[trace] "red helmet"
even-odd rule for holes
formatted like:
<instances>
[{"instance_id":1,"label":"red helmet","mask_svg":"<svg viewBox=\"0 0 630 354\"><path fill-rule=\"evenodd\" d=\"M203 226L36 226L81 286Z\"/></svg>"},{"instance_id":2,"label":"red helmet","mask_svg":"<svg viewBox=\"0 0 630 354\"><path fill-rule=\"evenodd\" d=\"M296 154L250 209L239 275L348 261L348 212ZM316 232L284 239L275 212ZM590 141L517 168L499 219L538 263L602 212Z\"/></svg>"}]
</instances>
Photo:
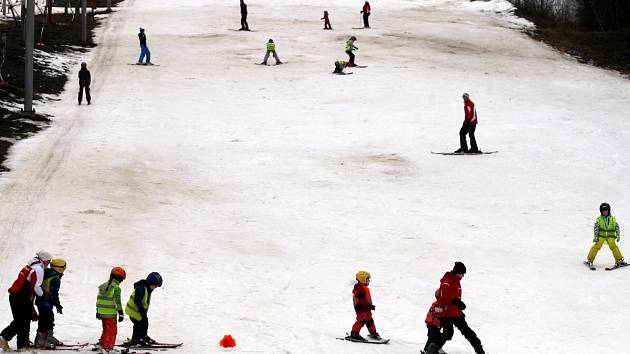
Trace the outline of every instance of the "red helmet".
<instances>
[{"instance_id":1,"label":"red helmet","mask_svg":"<svg viewBox=\"0 0 630 354\"><path fill-rule=\"evenodd\" d=\"M113 267L111 271L111 276L117 276L123 278L121 279L126 279L126 271L121 267Z\"/></svg>"}]
</instances>

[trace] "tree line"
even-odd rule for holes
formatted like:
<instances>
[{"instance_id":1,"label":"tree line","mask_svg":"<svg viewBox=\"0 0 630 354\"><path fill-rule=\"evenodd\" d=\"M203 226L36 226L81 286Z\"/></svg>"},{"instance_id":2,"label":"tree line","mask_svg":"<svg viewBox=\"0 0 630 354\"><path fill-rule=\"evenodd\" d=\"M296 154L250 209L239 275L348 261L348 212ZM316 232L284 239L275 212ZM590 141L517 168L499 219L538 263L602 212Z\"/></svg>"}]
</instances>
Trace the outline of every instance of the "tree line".
<instances>
[{"instance_id":1,"label":"tree line","mask_svg":"<svg viewBox=\"0 0 630 354\"><path fill-rule=\"evenodd\" d=\"M524 13L532 16L546 25L553 26L569 26L584 30L613 31L630 29L630 0L508 0Z\"/></svg>"}]
</instances>

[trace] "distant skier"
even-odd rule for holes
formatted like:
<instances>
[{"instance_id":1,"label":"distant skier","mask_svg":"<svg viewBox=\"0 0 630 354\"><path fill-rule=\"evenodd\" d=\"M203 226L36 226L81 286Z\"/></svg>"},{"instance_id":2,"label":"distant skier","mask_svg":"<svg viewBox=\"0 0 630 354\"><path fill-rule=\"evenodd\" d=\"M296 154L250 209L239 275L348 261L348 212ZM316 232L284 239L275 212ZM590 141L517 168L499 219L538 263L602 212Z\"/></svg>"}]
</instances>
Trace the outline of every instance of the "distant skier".
<instances>
[{"instance_id":1,"label":"distant skier","mask_svg":"<svg viewBox=\"0 0 630 354\"><path fill-rule=\"evenodd\" d=\"M469 93L464 93L462 97L464 102L465 119L459 133L460 139L460 148L455 151L455 153L481 153L478 148L475 136L475 132L477 123L477 115L474 103L469 97ZM466 135L469 135L471 148L469 151L466 140Z\"/></svg>"},{"instance_id":2,"label":"distant skier","mask_svg":"<svg viewBox=\"0 0 630 354\"><path fill-rule=\"evenodd\" d=\"M145 31L143 28L139 28L139 32L138 36L140 44L141 53L137 64L142 65L142 64L147 65L153 65L151 61L151 54L149 49L147 45L147 41L145 33ZM146 56L146 62L143 63L143 61Z\"/></svg>"},{"instance_id":3,"label":"distant skier","mask_svg":"<svg viewBox=\"0 0 630 354\"><path fill-rule=\"evenodd\" d=\"M460 262L455 262L454 268L450 272L446 272L441 280L440 286L436 293L437 305L444 310L441 322L445 342L451 340L454 333L454 325L470 343L474 349L476 354L485 354L482 344L474 331L469 326L466 321L463 311L467 307L461 299L462 291L460 282L466 273L466 268L464 264Z\"/></svg>"},{"instance_id":4,"label":"distant skier","mask_svg":"<svg viewBox=\"0 0 630 354\"><path fill-rule=\"evenodd\" d=\"M53 256L48 252L41 250L36 255L20 272L17 278L9 289L9 299L13 320L0 334L0 348L6 352L11 351L8 342L17 335L17 350L22 351L27 350L30 346L30 322L38 320L38 315L33 305L34 295L43 296L42 284L44 276L44 270L49 264Z\"/></svg>"},{"instance_id":5,"label":"distant skier","mask_svg":"<svg viewBox=\"0 0 630 354\"><path fill-rule=\"evenodd\" d=\"M432 304L426 316L425 321L428 330L427 335L428 338L424 348L421 352L423 354L437 354L447 340L441 330L441 318L444 314L444 308L439 306L439 302L436 300ZM436 298L438 294L436 290Z\"/></svg>"},{"instance_id":6,"label":"distant skier","mask_svg":"<svg viewBox=\"0 0 630 354\"><path fill-rule=\"evenodd\" d=\"M345 67L346 67L347 63L346 61L339 59L341 60L338 60L334 63L335 67L333 73L338 74L345 74L344 71Z\"/></svg>"},{"instance_id":7,"label":"distant skier","mask_svg":"<svg viewBox=\"0 0 630 354\"><path fill-rule=\"evenodd\" d=\"M266 44L266 54L261 65L267 65L268 57L269 59L270 54L273 54L273 56L276 61L276 65L283 64L280 60L276 52L276 48L273 39L269 39L267 43Z\"/></svg>"},{"instance_id":8,"label":"distant skier","mask_svg":"<svg viewBox=\"0 0 630 354\"><path fill-rule=\"evenodd\" d=\"M161 287L163 282L161 275L156 272L152 272L144 279L139 281L134 284L134 290L130 296L125 308L125 312L130 318L133 324L133 332L131 340L127 344L130 346L144 346L154 344L157 342L148 336L148 328L149 324L147 314L150 305L152 293L157 287Z\"/></svg>"},{"instance_id":9,"label":"distant skier","mask_svg":"<svg viewBox=\"0 0 630 354\"><path fill-rule=\"evenodd\" d=\"M59 297L59 291L61 284L61 279L65 271L67 265L65 260L61 259L52 259L50 263L50 268L45 269L44 274L44 279L42 284L42 288L44 295L35 299L39 314L38 328L34 344L36 348L45 349L54 349L55 347L64 344L53 336L54 318L53 306L58 314L62 314L62 306Z\"/></svg>"},{"instance_id":10,"label":"distant skier","mask_svg":"<svg viewBox=\"0 0 630 354\"><path fill-rule=\"evenodd\" d=\"M590 267L593 267L593 261L604 243L607 243L613 254L615 261L615 266L618 267L627 265L620 250L615 241L620 242L620 226L615 217L611 213L611 208L609 204L604 202L600 206L600 214L597 218L594 225L594 243L589 252L585 263Z\"/></svg>"},{"instance_id":11,"label":"distant skier","mask_svg":"<svg viewBox=\"0 0 630 354\"><path fill-rule=\"evenodd\" d=\"M359 271L356 275L357 282L353 289L353 302L356 315L356 321L352 327L350 337L359 340L366 340L360 335L360 331L364 325L368 328L369 333L368 337L375 340L380 340L382 339L376 330L371 311L375 309L375 306L373 305L370 291L368 287L370 282L371 276L369 272L365 271Z\"/></svg>"},{"instance_id":12,"label":"distant skier","mask_svg":"<svg viewBox=\"0 0 630 354\"><path fill-rule=\"evenodd\" d=\"M320 19L324 20L324 30L332 30L331 24L330 23L328 11L324 11L323 17Z\"/></svg>"},{"instance_id":13,"label":"distant skier","mask_svg":"<svg viewBox=\"0 0 630 354\"><path fill-rule=\"evenodd\" d=\"M245 31L250 31L247 21L248 10L247 9L247 4L243 1L245 0L240 0L241 23L241 28L238 30Z\"/></svg>"},{"instance_id":14,"label":"distant skier","mask_svg":"<svg viewBox=\"0 0 630 354\"><path fill-rule=\"evenodd\" d=\"M102 321L102 333L98 345L98 349L103 353L113 353L115 343L117 335L117 327L116 318L119 322L123 322L124 318L123 306L122 306L120 285L126 278L126 271L121 267L115 267L111 269L108 281L102 284L98 288L98 292L96 304L96 318Z\"/></svg>"},{"instance_id":15,"label":"distant skier","mask_svg":"<svg viewBox=\"0 0 630 354\"><path fill-rule=\"evenodd\" d=\"M85 89L86 99L89 106L91 103L90 87L91 81L91 76L90 72L87 68L87 64L84 62L81 63L81 68L78 74L80 88L78 96L78 104L81 105L83 98L83 93Z\"/></svg>"},{"instance_id":16,"label":"distant skier","mask_svg":"<svg viewBox=\"0 0 630 354\"><path fill-rule=\"evenodd\" d=\"M370 28L369 23L369 17L371 13L371 7L368 1L365 1L361 12L359 12L363 14L363 18L364 28Z\"/></svg>"},{"instance_id":17,"label":"distant skier","mask_svg":"<svg viewBox=\"0 0 630 354\"><path fill-rule=\"evenodd\" d=\"M358 47L355 46L354 43L357 39L355 36L351 36L347 42L346 40L345 51L347 55L348 53L349 59L349 60L346 66L351 67L352 67L356 66L355 61L355 56L353 52L354 50L358 50Z\"/></svg>"}]
</instances>

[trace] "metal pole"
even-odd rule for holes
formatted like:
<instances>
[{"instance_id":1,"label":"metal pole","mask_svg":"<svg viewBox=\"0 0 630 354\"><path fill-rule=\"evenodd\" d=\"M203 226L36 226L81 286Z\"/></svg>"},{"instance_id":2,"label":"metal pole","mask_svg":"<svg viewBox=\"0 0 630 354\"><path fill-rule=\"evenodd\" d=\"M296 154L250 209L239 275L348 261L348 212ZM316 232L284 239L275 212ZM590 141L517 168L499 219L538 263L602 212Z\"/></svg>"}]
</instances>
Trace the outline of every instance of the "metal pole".
<instances>
[{"instance_id":1,"label":"metal pole","mask_svg":"<svg viewBox=\"0 0 630 354\"><path fill-rule=\"evenodd\" d=\"M87 0L82 0L82 28L82 43L85 44L87 43Z\"/></svg>"},{"instance_id":2,"label":"metal pole","mask_svg":"<svg viewBox=\"0 0 630 354\"><path fill-rule=\"evenodd\" d=\"M111 6L112 2L113 1L109 0L107 2L107 10L108 12L111 11Z\"/></svg>"},{"instance_id":3,"label":"metal pole","mask_svg":"<svg viewBox=\"0 0 630 354\"><path fill-rule=\"evenodd\" d=\"M2 12L3 16L7 17L6 16L6 1L8 0L2 0Z\"/></svg>"},{"instance_id":4,"label":"metal pole","mask_svg":"<svg viewBox=\"0 0 630 354\"><path fill-rule=\"evenodd\" d=\"M28 114L34 113L32 105L33 97L33 62L34 40L34 0L27 0L27 14L25 23L26 31L25 56L25 70L24 93L24 104L23 113Z\"/></svg>"}]
</instances>

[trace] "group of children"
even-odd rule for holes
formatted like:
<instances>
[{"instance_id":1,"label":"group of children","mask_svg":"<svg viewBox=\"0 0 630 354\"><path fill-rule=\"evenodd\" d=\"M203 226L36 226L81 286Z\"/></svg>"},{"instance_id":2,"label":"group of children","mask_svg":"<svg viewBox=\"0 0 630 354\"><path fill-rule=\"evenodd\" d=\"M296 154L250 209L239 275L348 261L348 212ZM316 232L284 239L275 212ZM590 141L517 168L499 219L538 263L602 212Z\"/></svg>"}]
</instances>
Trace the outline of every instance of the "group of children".
<instances>
[{"instance_id":1,"label":"group of children","mask_svg":"<svg viewBox=\"0 0 630 354\"><path fill-rule=\"evenodd\" d=\"M7 352L11 350L8 343L17 335L17 351L24 351L30 349L30 321L38 321L37 332L33 346L40 349L53 349L64 344L53 335L55 317L53 309L59 314L63 314L63 307L60 302L59 291L67 265L66 260L54 258L49 252L42 250L20 271L17 278L9 289L9 299L13 320L0 334L0 350ZM124 345L128 346L144 346L156 343L148 335L148 323L147 312L150 305L152 291L163 284L161 275L156 272L150 273L146 278L135 283L133 291L124 307L121 300L120 283L126 279L126 271L121 267L113 267L108 280L99 286L96 304L96 318L102 322L102 333L97 349L100 353L113 353L117 334L117 322L123 322L125 312L133 324L133 334L131 340Z\"/></svg>"},{"instance_id":2,"label":"group of children","mask_svg":"<svg viewBox=\"0 0 630 354\"><path fill-rule=\"evenodd\" d=\"M442 347L447 341L452 339L455 325L473 347L476 354L485 354L482 344L476 334L467 324L463 311L467 307L462 300L461 280L466 273L466 266L461 262L455 262L453 269L445 273L440 282L440 286L435 293L436 300L432 303L425 320L428 331L428 339L422 352L424 354L437 354L442 352ZM372 313L375 308L369 288L371 277L368 271L359 271L356 275L357 282L352 290L354 308L356 315L356 320L352 327L350 335L348 339L356 341L382 341L381 335L377 332ZM367 340L359 334L363 326L367 327L369 332Z\"/></svg>"}]
</instances>

